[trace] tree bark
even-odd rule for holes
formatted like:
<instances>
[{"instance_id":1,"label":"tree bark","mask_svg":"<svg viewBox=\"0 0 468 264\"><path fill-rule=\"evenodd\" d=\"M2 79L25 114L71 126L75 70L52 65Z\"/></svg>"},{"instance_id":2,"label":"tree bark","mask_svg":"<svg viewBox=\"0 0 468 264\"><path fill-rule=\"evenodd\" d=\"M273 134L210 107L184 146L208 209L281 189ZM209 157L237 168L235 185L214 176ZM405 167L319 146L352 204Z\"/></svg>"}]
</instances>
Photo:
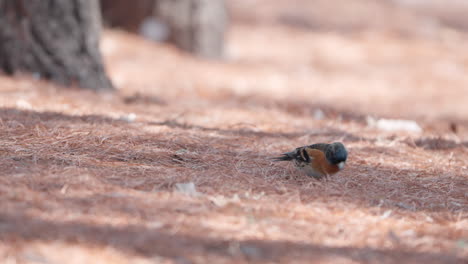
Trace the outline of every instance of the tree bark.
<instances>
[{"instance_id":1,"label":"tree bark","mask_svg":"<svg viewBox=\"0 0 468 264\"><path fill-rule=\"evenodd\" d=\"M0 68L8 74L14 74L18 72L29 72L41 78L48 79L64 85L74 85L95 90L108 90L114 88L106 74L99 48L99 42L101 27L99 4L98 0L0 0Z\"/></svg>"},{"instance_id":2,"label":"tree bark","mask_svg":"<svg viewBox=\"0 0 468 264\"><path fill-rule=\"evenodd\" d=\"M170 30L170 41L182 49L203 57L210 58L219 58L223 56L224 38L224 34L227 27L227 14L225 0L156 0L156 16L164 21L168 26Z\"/></svg>"},{"instance_id":3,"label":"tree bark","mask_svg":"<svg viewBox=\"0 0 468 264\"><path fill-rule=\"evenodd\" d=\"M140 26L144 19L153 15L154 6L155 0L139 0L135 1L123 0L100 0L103 18L106 25L112 27L119 27L131 32L138 33Z\"/></svg>"}]
</instances>

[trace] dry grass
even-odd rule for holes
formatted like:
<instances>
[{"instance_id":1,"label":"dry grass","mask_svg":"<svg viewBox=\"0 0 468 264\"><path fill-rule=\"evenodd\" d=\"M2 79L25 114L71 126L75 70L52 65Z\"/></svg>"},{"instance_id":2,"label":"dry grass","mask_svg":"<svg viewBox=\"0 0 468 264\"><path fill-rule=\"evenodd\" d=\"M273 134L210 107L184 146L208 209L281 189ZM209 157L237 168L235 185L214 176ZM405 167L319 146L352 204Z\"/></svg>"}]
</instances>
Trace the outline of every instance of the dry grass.
<instances>
[{"instance_id":1,"label":"dry grass","mask_svg":"<svg viewBox=\"0 0 468 264\"><path fill-rule=\"evenodd\" d=\"M103 49L112 78L121 89L114 95L99 95L89 92L62 88L32 79L0 77L0 195L2 202L0 217L0 260L5 263L404 263L465 263L468 256L468 164L468 100L466 71L468 56L465 48L459 45L468 39L464 33L455 32L443 37L404 37L391 30L361 30L346 33L314 31L273 23L266 17L254 28L244 23L235 23L229 35L229 55L226 62L200 61L165 46L153 44L121 32L105 32ZM342 140L351 152L346 169L328 181L319 182L299 174L290 165L270 162L269 157L301 145ZM424 128L421 134L379 131L366 125L366 116L413 119ZM198 196L177 192L176 183L195 183ZM314 118L319 110L324 114L323 120Z\"/></svg>"}]
</instances>

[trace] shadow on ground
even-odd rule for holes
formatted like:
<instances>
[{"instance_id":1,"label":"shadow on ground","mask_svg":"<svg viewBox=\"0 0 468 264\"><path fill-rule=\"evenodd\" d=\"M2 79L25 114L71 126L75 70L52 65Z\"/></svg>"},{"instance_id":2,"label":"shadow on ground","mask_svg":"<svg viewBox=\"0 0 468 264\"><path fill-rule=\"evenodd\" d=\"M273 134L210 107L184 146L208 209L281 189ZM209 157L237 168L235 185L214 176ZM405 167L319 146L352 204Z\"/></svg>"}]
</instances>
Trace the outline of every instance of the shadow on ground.
<instances>
[{"instance_id":1,"label":"shadow on ground","mask_svg":"<svg viewBox=\"0 0 468 264\"><path fill-rule=\"evenodd\" d=\"M239 241L233 240L229 241L209 238L209 237L198 237L175 233L168 233L161 229L147 228L138 226L115 227L94 225L77 222L56 222L39 219L32 219L26 215L17 214L13 215L2 213L0 217L1 226L0 237L2 241L8 243L11 239L29 241L60 241L68 243L85 243L89 245L104 246L111 246L129 254L137 254L147 257L163 257L177 261L192 261L196 255L205 255L207 260L230 260L253 263L260 263L293 259L300 262L343 259L347 259L365 263L398 263L403 260L407 263L464 263L462 259L444 254L409 252L398 246L391 249L358 248L348 247L329 247L296 242L282 241L249 240Z\"/></svg>"}]
</instances>

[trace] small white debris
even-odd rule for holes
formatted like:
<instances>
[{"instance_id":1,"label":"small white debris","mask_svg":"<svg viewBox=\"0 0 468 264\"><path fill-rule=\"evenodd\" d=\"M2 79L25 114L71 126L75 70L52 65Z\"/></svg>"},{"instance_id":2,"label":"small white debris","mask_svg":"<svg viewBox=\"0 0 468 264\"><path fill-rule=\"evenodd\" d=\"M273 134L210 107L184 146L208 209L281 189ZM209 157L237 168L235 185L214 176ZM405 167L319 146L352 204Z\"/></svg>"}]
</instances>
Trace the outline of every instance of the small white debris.
<instances>
[{"instance_id":1,"label":"small white debris","mask_svg":"<svg viewBox=\"0 0 468 264\"><path fill-rule=\"evenodd\" d=\"M68 189L68 185L67 184L63 185L63 186L60 191L62 195L63 194L66 194Z\"/></svg>"},{"instance_id":2,"label":"small white debris","mask_svg":"<svg viewBox=\"0 0 468 264\"><path fill-rule=\"evenodd\" d=\"M392 214L392 210L388 210L384 212L380 218L382 219L386 219L387 218Z\"/></svg>"},{"instance_id":3,"label":"small white debris","mask_svg":"<svg viewBox=\"0 0 468 264\"><path fill-rule=\"evenodd\" d=\"M189 182L187 183L177 183L175 186L175 190L181 193L183 193L190 196L194 196L195 197L200 195L200 194L196 189L196 187L194 183L193 182Z\"/></svg>"},{"instance_id":4,"label":"small white debris","mask_svg":"<svg viewBox=\"0 0 468 264\"><path fill-rule=\"evenodd\" d=\"M147 222L147 227L153 229L159 229L163 227L165 225L161 222L157 221L153 221L148 223Z\"/></svg>"},{"instance_id":5,"label":"small white debris","mask_svg":"<svg viewBox=\"0 0 468 264\"><path fill-rule=\"evenodd\" d=\"M179 155L185 154L189 152L187 149L180 149L175 152L178 156Z\"/></svg>"},{"instance_id":6,"label":"small white debris","mask_svg":"<svg viewBox=\"0 0 468 264\"><path fill-rule=\"evenodd\" d=\"M373 127L383 131L404 131L420 133L422 132L422 128L414 121L410 120L394 119L376 119L371 117L367 117L367 123L369 127Z\"/></svg>"},{"instance_id":7,"label":"small white debris","mask_svg":"<svg viewBox=\"0 0 468 264\"><path fill-rule=\"evenodd\" d=\"M137 117L135 113L129 113L131 114L121 116L119 119L123 121L125 121L131 123L135 121L136 117Z\"/></svg>"},{"instance_id":8,"label":"small white debris","mask_svg":"<svg viewBox=\"0 0 468 264\"><path fill-rule=\"evenodd\" d=\"M212 196L208 199L211 201L217 206L219 207L223 207L230 203L232 203L239 202L240 200L238 195L236 194L231 198L226 198L228 197L217 195L219 196Z\"/></svg>"},{"instance_id":9,"label":"small white debris","mask_svg":"<svg viewBox=\"0 0 468 264\"><path fill-rule=\"evenodd\" d=\"M416 232L413 230L411 229L407 229L409 230L406 230L400 233L401 236L409 236L411 237L416 235Z\"/></svg>"},{"instance_id":10,"label":"small white debris","mask_svg":"<svg viewBox=\"0 0 468 264\"><path fill-rule=\"evenodd\" d=\"M377 207L382 207L384 204L386 202L382 199L380 199L379 204L378 203Z\"/></svg>"},{"instance_id":11,"label":"small white debris","mask_svg":"<svg viewBox=\"0 0 468 264\"><path fill-rule=\"evenodd\" d=\"M222 196L213 196L208 199L215 204L215 205L219 207L223 207L229 203L229 201L226 197Z\"/></svg>"},{"instance_id":12,"label":"small white debris","mask_svg":"<svg viewBox=\"0 0 468 264\"><path fill-rule=\"evenodd\" d=\"M16 101L16 106L21 109L27 110L31 110L32 109L32 105L27 101L23 99L20 99Z\"/></svg>"},{"instance_id":13,"label":"small white debris","mask_svg":"<svg viewBox=\"0 0 468 264\"><path fill-rule=\"evenodd\" d=\"M248 199L258 200L262 198L265 194L263 191L259 193L255 194L250 192L251 191L247 191L246 193L245 191L244 197Z\"/></svg>"}]
</instances>

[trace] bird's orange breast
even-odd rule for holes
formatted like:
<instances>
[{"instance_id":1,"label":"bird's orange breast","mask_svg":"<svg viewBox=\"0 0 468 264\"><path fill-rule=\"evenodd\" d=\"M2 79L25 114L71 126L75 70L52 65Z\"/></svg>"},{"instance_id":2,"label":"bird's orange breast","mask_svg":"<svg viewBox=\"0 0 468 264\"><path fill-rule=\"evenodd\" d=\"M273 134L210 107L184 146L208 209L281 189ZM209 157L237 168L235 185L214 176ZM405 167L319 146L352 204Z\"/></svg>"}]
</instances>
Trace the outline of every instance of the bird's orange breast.
<instances>
[{"instance_id":1,"label":"bird's orange breast","mask_svg":"<svg viewBox=\"0 0 468 264\"><path fill-rule=\"evenodd\" d=\"M324 152L320 150L314 149L307 149L308 154L311 158L311 162L310 166L316 171L322 174L323 175L331 175L336 173L339 171L339 167L336 165L332 164L327 160Z\"/></svg>"}]
</instances>

